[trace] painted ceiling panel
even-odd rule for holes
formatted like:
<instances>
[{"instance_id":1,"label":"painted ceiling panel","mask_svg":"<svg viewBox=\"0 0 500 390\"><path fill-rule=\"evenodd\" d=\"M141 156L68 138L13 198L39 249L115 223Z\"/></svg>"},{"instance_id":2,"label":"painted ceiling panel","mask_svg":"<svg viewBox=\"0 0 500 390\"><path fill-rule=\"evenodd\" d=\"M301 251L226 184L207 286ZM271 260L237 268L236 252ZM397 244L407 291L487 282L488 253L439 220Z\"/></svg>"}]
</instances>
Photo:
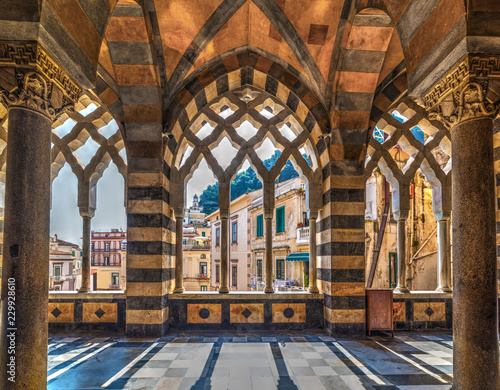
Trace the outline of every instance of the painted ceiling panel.
<instances>
[{"instance_id":1,"label":"painted ceiling panel","mask_svg":"<svg viewBox=\"0 0 500 390\"><path fill-rule=\"evenodd\" d=\"M308 0L304 1L284 0L277 0L277 2L291 22L304 42L318 66L324 79L327 81L331 57L334 45L337 30L344 2L336 0Z\"/></svg>"},{"instance_id":2,"label":"painted ceiling panel","mask_svg":"<svg viewBox=\"0 0 500 390\"><path fill-rule=\"evenodd\" d=\"M155 5L157 13L160 32L162 38L167 77L171 76L177 64L195 37L208 19L222 2L222 0L171 0L167 1L161 0L155 0Z\"/></svg>"}]
</instances>

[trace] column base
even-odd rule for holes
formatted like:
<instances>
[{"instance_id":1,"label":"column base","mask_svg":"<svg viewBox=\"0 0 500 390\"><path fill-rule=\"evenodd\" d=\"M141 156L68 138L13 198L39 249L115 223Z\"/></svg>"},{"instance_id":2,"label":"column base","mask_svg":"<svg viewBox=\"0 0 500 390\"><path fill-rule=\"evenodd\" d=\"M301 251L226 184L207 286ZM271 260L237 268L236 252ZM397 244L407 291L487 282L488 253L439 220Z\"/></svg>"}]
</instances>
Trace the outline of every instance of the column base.
<instances>
[{"instance_id":1,"label":"column base","mask_svg":"<svg viewBox=\"0 0 500 390\"><path fill-rule=\"evenodd\" d=\"M308 290L309 293L319 293L319 291L318 287L309 287Z\"/></svg>"},{"instance_id":2,"label":"column base","mask_svg":"<svg viewBox=\"0 0 500 390\"><path fill-rule=\"evenodd\" d=\"M218 291L219 293L223 293L224 294L229 293L229 288L227 287L220 287Z\"/></svg>"},{"instance_id":3,"label":"column base","mask_svg":"<svg viewBox=\"0 0 500 390\"><path fill-rule=\"evenodd\" d=\"M436 292L451 293L453 291L452 288L446 287L439 287L435 290Z\"/></svg>"},{"instance_id":4,"label":"column base","mask_svg":"<svg viewBox=\"0 0 500 390\"><path fill-rule=\"evenodd\" d=\"M89 293L92 291L88 288L81 287L77 292L80 293Z\"/></svg>"},{"instance_id":5,"label":"column base","mask_svg":"<svg viewBox=\"0 0 500 390\"><path fill-rule=\"evenodd\" d=\"M264 289L264 293L274 293L274 289L269 287L267 287Z\"/></svg>"},{"instance_id":6,"label":"column base","mask_svg":"<svg viewBox=\"0 0 500 390\"><path fill-rule=\"evenodd\" d=\"M394 289L394 293L410 293L410 290L406 287L397 287Z\"/></svg>"},{"instance_id":7,"label":"column base","mask_svg":"<svg viewBox=\"0 0 500 390\"><path fill-rule=\"evenodd\" d=\"M181 288L175 288L173 291L173 293L183 293L185 292L185 288L183 287L179 287Z\"/></svg>"}]
</instances>

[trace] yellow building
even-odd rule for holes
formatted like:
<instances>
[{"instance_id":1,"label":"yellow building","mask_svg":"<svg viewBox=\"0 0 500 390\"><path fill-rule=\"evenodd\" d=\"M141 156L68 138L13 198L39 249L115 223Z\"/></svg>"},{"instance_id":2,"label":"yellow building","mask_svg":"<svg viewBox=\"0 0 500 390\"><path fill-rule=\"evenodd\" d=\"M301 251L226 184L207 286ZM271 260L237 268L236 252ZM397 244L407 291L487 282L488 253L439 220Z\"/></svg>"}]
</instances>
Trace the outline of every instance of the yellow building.
<instances>
[{"instance_id":1,"label":"yellow building","mask_svg":"<svg viewBox=\"0 0 500 390\"><path fill-rule=\"evenodd\" d=\"M284 281L290 281L291 289L302 289L304 285L308 286L309 254L309 227L306 204L306 194L304 184L300 178L294 178L275 185L275 209L273 217L273 280ZM251 270L252 288L259 290L264 290L265 247L264 236L264 218L262 204L262 188L249 194L252 199L252 203L249 209L251 240Z\"/></svg>"},{"instance_id":2,"label":"yellow building","mask_svg":"<svg viewBox=\"0 0 500 390\"><path fill-rule=\"evenodd\" d=\"M183 229L183 270L184 288L188 291L211 291L210 282L211 278L210 265L210 231L205 223L205 227L196 228L191 226Z\"/></svg>"}]
</instances>

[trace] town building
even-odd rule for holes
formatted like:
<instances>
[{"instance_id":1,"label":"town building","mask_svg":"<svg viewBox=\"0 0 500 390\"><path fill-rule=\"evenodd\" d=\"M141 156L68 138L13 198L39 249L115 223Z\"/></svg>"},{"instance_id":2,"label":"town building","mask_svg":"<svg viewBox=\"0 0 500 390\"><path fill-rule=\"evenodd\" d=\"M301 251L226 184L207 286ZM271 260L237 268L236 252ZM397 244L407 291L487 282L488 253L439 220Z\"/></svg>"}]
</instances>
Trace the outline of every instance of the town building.
<instances>
[{"instance_id":1,"label":"town building","mask_svg":"<svg viewBox=\"0 0 500 390\"><path fill-rule=\"evenodd\" d=\"M229 214L228 245L229 260L228 274L230 291L250 291L252 286L252 281L250 272L251 262L250 239L250 227L249 210L252 200L249 194L245 194L231 201ZM220 210L216 210L205 218L211 225L211 256L212 278L211 285L216 290L220 289L222 275L221 266L221 241L222 243L221 231Z\"/></svg>"},{"instance_id":2,"label":"town building","mask_svg":"<svg viewBox=\"0 0 500 390\"><path fill-rule=\"evenodd\" d=\"M203 236L196 227L188 227L183 229L183 260L184 264L183 271L184 285L187 291L211 291L211 276L210 263L211 256L210 235L206 234L208 228L205 228Z\"/></svg>"},{"instance_id":3,"label":"town building","mask_svg":"<svg viewBox=\"0 0 500 390\"><path fill-rule=\"evenodd\" d=\"M274 280L292 282L281 285L287 285L289 290L308 287L309 265L309 221L307 215L305 184L299 177L275 184L275 221L272 228L273 241L272 270ZM263 275L265 254L263 205L262 188L249 194L253 201L249 207L251 242L251 270L252 288L260 291L264 290L265 285Z\"/></svg>"},{"instance_id":4,"label":"town building","mask_svg":"<svg viewBox=\"0 0 500 390\"><path fill-rule=\"evenodd\" d=\"M183 221L185 227L194 223L199 224L204 222L206 214L203 211L203 207L200 206L198 196L195 194L193 197L192 207L186 209Z\"/></svg>"},{"instance_id":5,"label":"town building","mask_svg":"<svg viewBox=\"0 0 500 390\"><path fill-rule=\"evenodd\" d=\"M81 273L82 249L76 244L59 239L56 233L54 237L50 237L49 262L49 288L53 291L76 291L81 285Z\"/></svg>"},{"instance_id":6,"label":"town building","mask_svg":"<svg viewBox=\"0 0 500 390\"><path fill-rule=\"evenodd\" d=\"M111 229L108 231L91 231L91 270L92 280L91 287L93 291L108 290L122 290L125 288L126 274L126 243L126 233L120 229Z\"/></svg>"}]
</instances>

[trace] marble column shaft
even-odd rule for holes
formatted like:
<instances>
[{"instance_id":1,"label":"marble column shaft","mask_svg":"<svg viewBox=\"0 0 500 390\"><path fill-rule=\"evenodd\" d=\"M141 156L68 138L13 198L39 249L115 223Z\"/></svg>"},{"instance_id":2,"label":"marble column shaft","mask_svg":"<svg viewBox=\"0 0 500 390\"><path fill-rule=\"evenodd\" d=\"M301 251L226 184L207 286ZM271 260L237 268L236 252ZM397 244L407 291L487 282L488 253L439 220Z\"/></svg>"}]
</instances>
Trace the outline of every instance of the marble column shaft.
<instances>
[{"instance_id":1,"label":"marble column shaft","mask_svg":"<svg viewBox=\"0 0 500 390\"><path fill-rule=\"evenodd\" d=\"M14 106L8 110L9 119L8 128L6 190L5 198L4 241L1 304L2 309L0 382L4 389L46 389L47 377L48 311L50 188L50 154L52 121L48 116L29 108ZM7 366L13 355L15 359L15 382L9 381L10 376ZM15 346L15 354L9 354L9 346Z\"/></svg>"},{"instance_id":2,"label":"marble column shaft","mask_svg":"<svg viewBox=\"0 0 500 390\"><path fill-rule=\"evenodd\" d=\"M438 256L437 273L437 279L438 285L436 291L443 292L451 292L451 264L449 232L449 213L447 216L438 220L437 225Z\"/></svg>"},{"instance_id":3,"label":"marble column shaft","mask_svg":"<svg viewBox=\"0 0 500 390\"><path fill-rule=\"evenodd\" d=\"M226 210L220 209L220 217L221 221L220 226L220 243L221 253L220 282L219 293L229 293L229 286L228 265L229 261L228 242L228 224L229 210L225 209Z\"/></svg>"},{"instance_id":4,"label":"marble column shaft","mask_svg":"<svg viewBox=\"0 0 500 390\"><path fill-rule=\"evenodd\" d=\"M185 290L183 284L183 227L184 209L175 209L176 227L176 247L175 251L176 255L175 262L175 284L174 293L183 293Z\"/></svg>"},{"instance_id":5,"label":"marble column shaft","mask_svg":"<svg viewBox=\"0 0 500 390\"><path fill-rule=\"evenodd\" d=\"M407 287L406 262L406 221L408 217L409 212L405 210L394 214L397 221L397 254L398 258L397 277L397 286L394 292L406 293L410 291Z\"/></svg>"},{"instance_id":6,"label":"marble column shaft","mask_svg":"<svg viewBox=\"0 0 500 390\"><path fill-rule=\"evenodd\" d=\"M500 388L499 375L498 304L495 216L495 198L492 118L483 117L466 120L454 126L451 131L452 155L453 162L452 177L453 243L454 266L453 290L453 390L496 390Z\"/></svg>"},{"instance_id":7,"label":"marble column shaft","mask_svg":"<svg viewBox=\"0 0 500 390\"><path fill-rule=\"evenodd\" d=\"M316 224L318 215L318 211L314 211L310 210L309 223L310 234L309 241L309 293L318 293L319 291L317 284L317 275L316 242Z\"/></svg>"},{"instance_id":8,"label":"marble column shaft","mask_svg":"<svg viewBox=\"0 0 500 390\"><path fill-rule=\"evenodd\" d=\"M83 221L82 236L82 254L81 277L81 286L78 292L81 293L86 293L91 291L90 283L91 275L90 276L91 268L91 217L85 215L81 217Z\"/></svg>"},{"instance_id":9,"label":"marble column shaft","mask_svg":"<svg viewBox=\"0 0 500 390\"><path fill-rule=\"evenodd\" d=\"M274 210L265 210L264 213L265 226L264 230L265 234L265 286L264 293L273 293L274 291L273 287L272 272L273 264L272 241L272 230L273 214Z\"/></svg>"}]
</instances>

